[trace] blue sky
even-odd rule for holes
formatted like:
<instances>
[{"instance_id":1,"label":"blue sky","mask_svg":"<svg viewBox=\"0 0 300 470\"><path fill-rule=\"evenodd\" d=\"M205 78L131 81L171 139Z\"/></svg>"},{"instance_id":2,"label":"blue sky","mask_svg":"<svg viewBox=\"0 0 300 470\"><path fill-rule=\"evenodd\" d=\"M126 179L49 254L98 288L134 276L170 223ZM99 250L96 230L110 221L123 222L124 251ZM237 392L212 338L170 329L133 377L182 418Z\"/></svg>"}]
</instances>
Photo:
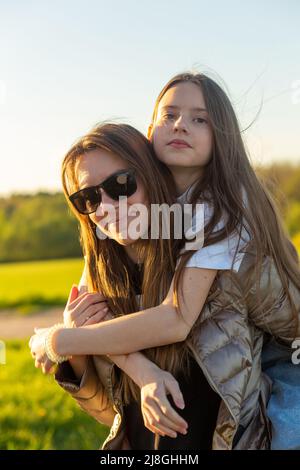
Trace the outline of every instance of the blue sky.
<instances>
[{"instance_id":1,"label":"blue sky","mask_svg":"<svg viewBox=\"0 0 300 470\"><path fill-rule=\"evenodd\" d=\"M63 156L74 141L96 123L104 119L116 119L130 123L145 133L156 97L167 80L176 73L189 69L207 72L226 88L235 107L242 127L246 127L254 119L261 104L262 109L255 122L244 135L253 162L262 164L285 159L300 163L300 3L296 0L283 1L255 0L244 2L235 1L169 0L140 1L66 0L0 0L0 126L1 150L0 195L12 192L61 189L60 167Z\"/></svg>"}]
</instances>

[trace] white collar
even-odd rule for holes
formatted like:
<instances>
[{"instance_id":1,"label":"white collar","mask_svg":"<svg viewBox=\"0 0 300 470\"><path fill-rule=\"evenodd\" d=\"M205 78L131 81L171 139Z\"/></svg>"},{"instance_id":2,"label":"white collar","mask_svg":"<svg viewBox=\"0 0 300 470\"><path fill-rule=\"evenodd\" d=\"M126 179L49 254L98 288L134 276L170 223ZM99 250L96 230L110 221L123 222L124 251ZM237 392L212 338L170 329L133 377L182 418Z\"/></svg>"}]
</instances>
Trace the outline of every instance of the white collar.
<instances>
[{"instance_id":1,"label":"white collar","mask_svg":"<svg viewBox=\"0 0 300 470\"><path fill-rule=\"evenodd\" d=\"M198 182L198 180L197 180L189 186L182 194L177 197L177 202L181 203L182 204L187 203L190 201L188 200L191 192L192 195L192 191L194 187L195 187Z\"/></svg>"}]
</instances>

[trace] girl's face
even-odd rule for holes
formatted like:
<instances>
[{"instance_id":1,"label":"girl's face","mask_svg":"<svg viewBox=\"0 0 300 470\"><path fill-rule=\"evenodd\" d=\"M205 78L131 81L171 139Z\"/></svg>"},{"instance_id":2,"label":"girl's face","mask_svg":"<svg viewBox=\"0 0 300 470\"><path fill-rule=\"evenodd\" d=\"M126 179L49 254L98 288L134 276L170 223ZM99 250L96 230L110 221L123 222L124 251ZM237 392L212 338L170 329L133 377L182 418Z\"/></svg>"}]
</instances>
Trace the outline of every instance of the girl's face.
<instances>
[{"instance_id":1,"label":"girl's face","mask_svg":"<svg viewBox=\"0 0 300 470\"><path fill-rule=\"evenodd\" d=\"M193 83L179 83L167 91L162 98L158 107L156 120L153 124L152 140L157 157L169 167L203 167L209 162L211 157L213 136L206 109L203 94L199 87Z\"/></svg>"},{"instance_id":2,"label":"girl's face","mask_svg":"<svg viewBox=\"0 0 300 470\"><path fill-rule=\"evenodd\" d=\"M100 189L102 200L97 209L94 213L88 215L102 233L123 245L129 245L136 241L148 228L148 217L141 218L138 209L140 204L148 209L148 202L145 189L137 175L137 191L127 198L125 203L114 200L107 194L103 188ZM100 184L109 177L119 171L129 169L129 164L119 156L101 149L95 149L81 156L77 164L76 171L79 186L79 190ZM134 222L141 221L138 227Z\"/></svg>"}]
</instances>

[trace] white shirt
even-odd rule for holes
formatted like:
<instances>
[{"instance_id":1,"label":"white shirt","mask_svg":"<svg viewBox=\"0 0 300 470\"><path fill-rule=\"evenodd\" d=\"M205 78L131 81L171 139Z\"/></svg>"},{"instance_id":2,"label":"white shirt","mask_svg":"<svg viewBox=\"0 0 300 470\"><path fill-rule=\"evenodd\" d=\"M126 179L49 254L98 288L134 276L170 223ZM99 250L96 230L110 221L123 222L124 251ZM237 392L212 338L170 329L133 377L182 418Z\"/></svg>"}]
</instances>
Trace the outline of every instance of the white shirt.
<instances>
[{"instance_id":1,"label":"white shirt","mask_svg":"<svg viewBox=\"0 0 300 470\"><path fill-rule=\"evenodd\" d=\"M185 267L193 267L222 270L228 270L232 269L238 271L244 255L243 250L244 248L251 238L246 228L247 224L244 222L241 234L241 238L239 238L239 234L237 231L233 233L228 237L211 245L203 247L196 251L186 263ZM204 202L204 224L205 226L213 215L213 207L212 203ZM192 187L190 187L182 195L177 198L177 201L183 204L187 202L189 193ZM214 227L213 232L217 231L225 226L225 218L223 215L218 224ZM243 201L246 206L248 199L245 191L243 187ZM235 250L237 249L236 257L235 254Z\"/></svg>"},{"instance_id":2,"label":"white shirt","mask_svg":"<svg viewBox=\"0 0 300 470\"><path fill-rule=\"evenodd\" d=\"M210 269L224 270L228 270L232 269L238 271L244 255L243 250L246 244L249 242L250 238L248 231L246 229L246 223L244 223L241 233L241 238L239 238L239 233L235 232L223 240L208 246L203 247L196 251L187 262L185 267L194 267ZM204 204L204 224L205 226L213 215L213 204L206 202ZM192 185L181 195L176 199L180 204L184 204L188 202L189 193L193 186ZM87 286L86 273L86 263L78 286L79 289ZM217 231L224 227L225 220L223 216L214 228L213 232ZM247 196L243 187L243 198L244 204L247 204ZM235 257L235 251L238 246L238 250Z\"/></svg>"}]
</instances>

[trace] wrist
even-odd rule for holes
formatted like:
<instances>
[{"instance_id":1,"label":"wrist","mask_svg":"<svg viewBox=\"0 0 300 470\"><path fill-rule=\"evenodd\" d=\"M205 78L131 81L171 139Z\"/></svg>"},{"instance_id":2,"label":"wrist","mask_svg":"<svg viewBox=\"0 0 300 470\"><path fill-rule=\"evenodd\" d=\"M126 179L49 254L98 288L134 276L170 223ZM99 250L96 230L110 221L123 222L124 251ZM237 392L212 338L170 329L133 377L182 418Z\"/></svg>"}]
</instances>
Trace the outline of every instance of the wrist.
<instances>
[{"instance_id":1,"label":"wrist","mask_svg":"<svg viewBox=\"0 0 300 470\"><path fill-rule=\"evenodd\" d=\"M153 381L153 379L154 375L158 372L159 368L156 364L151 361L147 359L146 360L146 364L143 362L142 366L137 369L139 372L137 376L133 379L140 388L141 388Z\"/></svg>"},{"instance_id":2,"label":"wrist","mask_svg":"<svg viewBox=\"0 0 300 470\"><path fill-rule=\"evenodd\" d=\"M71 356L67 356L63 355L59 349L58 344L57 338L58 340L58 335L65 329L65 325L63 324L57 324L52 327L49 330L46 335L45 340L45 351L49 359L53 362L58 364L66 361L70 359Z\"/></svg>"},{"instance_id":3,"label":"wrist","mask_svg":"<svg viewBox=\"0 0 300 470\"><path fill-rule=\"evenodd\" d=\"M55 355L59 357L64 358L64 360L68 360L73 356L68 356L64 353L63 349L63 341L60 341L62 338L64 331L66 328L66 326L62 324L61 328L58 328L58 327L51 332L49 334L51 338L51 343L52 349Z\"/></svg>"}]
</instances>

